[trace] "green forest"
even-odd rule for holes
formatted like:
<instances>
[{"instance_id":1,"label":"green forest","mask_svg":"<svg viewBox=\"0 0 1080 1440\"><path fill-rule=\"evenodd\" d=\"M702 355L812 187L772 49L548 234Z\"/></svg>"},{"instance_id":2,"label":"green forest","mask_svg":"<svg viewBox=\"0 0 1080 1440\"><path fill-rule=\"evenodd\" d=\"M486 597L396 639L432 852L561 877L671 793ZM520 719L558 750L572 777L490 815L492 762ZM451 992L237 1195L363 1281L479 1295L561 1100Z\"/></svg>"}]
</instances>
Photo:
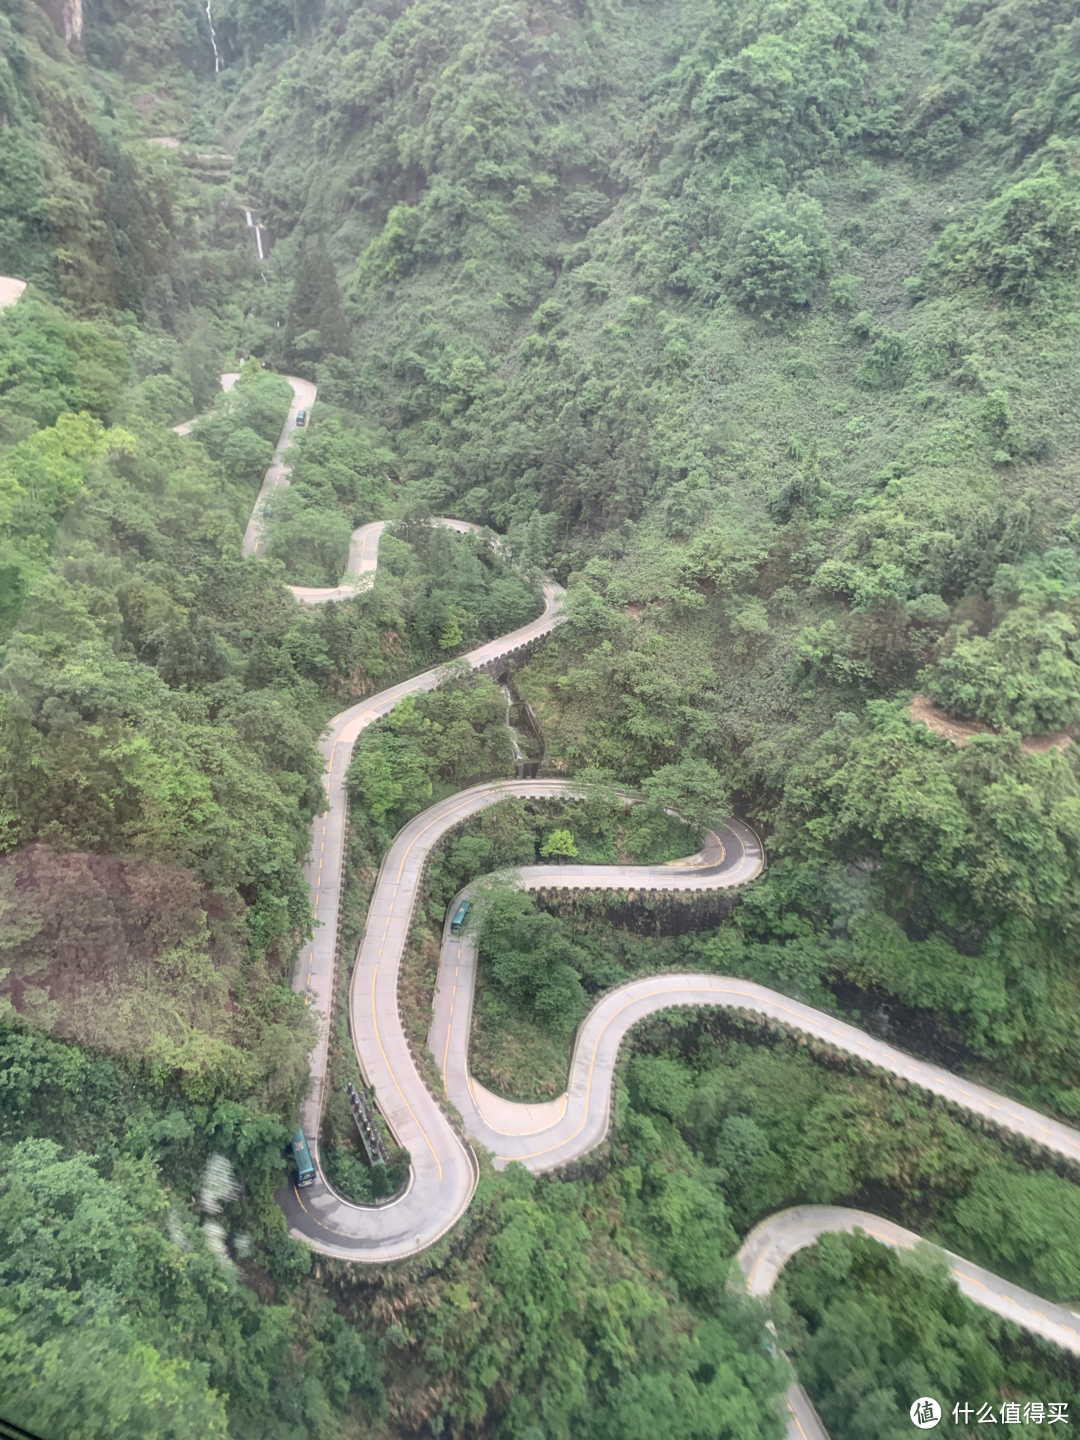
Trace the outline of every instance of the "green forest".
<instances>
[{"instance_id":1,"label":"green forest","mask_svg":"<svg viewBox=\"0 0 1080 1440\"><path fill-rule=\"evenodd\" d=\"M561 902L494 887L481 917L471 1065L480 1082L511 1100L560 1095L579 1022L597 997L631 976L686 969L758 981L1065 1122L1080 1126L1080 27L1069 0L70 0L0 0L0 276L27 284L0 312L0 1418L54 1440L781 1440L793 1371L835 1440L902 1440L916 1395L973 1405L1062 1401L1080 1423L1080 1361L964 1299L933 1253L896 1254L864 1235L828 1237L790 1262L769 1305L748 1302L732 1281L732 1258L752 1226L788 1205L838 1203L884 1215L1053 1302L1080 1309L1080 1172L795 1036L722 1011L673 1010L639 1025L620 1056L609 1141L570 1172L538 1176L480 1153L479 1187L459 1226L415 1260L374 1268L318 1255L291 1236L279 1205L316 1027L289 977L317 924L301 868L325 797L320 734L344 707L439 664L449 679L364 731L353 752L340 951L356 949L380 861L401 825L466 785L515 773L507 707L533 716L545 773L580 781L579 798L494 805L447 838L430 867L399 996L409 1040L424 1051L444 909L463 886L511 864L669 862L729 813L763 836L769 869L724 910ZM361 1075L339 1010L322 1140L330 1178L360 1202L405 1182L404 1152L379 1176L362 1158L343 1087ZM510 694L454 659L536 617L545 575L567 588L566 623L513 667ZM242 537L293 397L287 374L319 386L287 488L274 493L259 561L242 557ZM356 526L385 520L374 583L343 602L305 607L286 587L338 585ZM480 527L467 536L428 524L443 515Z\"/></svg>"}]
</instances>

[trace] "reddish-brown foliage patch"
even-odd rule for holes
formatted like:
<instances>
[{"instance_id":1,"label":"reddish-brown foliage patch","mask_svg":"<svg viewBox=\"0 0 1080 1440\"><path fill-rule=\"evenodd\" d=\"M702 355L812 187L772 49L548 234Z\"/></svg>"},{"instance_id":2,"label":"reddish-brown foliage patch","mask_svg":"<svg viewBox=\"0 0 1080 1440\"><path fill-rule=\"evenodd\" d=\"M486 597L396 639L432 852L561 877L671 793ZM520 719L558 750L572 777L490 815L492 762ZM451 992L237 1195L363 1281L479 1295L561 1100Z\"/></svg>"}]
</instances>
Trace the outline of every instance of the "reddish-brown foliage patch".
<instances>
[{"instance_id":1,"label":"reddish-brown foliage patch","mask_svg":"<svg viewBox=\"0 0 1080 1440\"><path fill-rule=\"evenodd\" d=\"M992 726L983 722L962 720L952 717L923 694L915 694L909 712L914 720L924 724L933 732L960 747L967 746L976 735L997 733ZM1022 749L1028 753L1046 753L1053 749L1063 749L1072 743L1072 737L1067 729L1025 737L1022 742Z\"/></svg>"}]
</instances>

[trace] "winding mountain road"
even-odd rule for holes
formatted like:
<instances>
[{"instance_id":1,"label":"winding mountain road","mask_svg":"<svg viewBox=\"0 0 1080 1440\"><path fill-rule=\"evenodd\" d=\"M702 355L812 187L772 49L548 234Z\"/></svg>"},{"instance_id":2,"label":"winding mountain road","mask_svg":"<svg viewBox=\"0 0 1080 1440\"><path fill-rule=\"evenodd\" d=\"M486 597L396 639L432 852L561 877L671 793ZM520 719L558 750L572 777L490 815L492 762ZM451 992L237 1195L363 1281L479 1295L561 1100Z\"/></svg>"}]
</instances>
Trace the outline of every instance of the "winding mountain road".
<instances>
[{"instance_id":1,"label":"winding mountain road","mask_svg":"<svg viewBox=\"0 0 1080 1440\"><path fill-rule=\"evenodd\" d=\"M219 376L221 390L225 393L229 393L240 379L240 372L225 372ZM203 416L197 416L191 419L171 427L174 433L182 437L190 434Z\"/></svg>"},{"instance_id":2,"label":"winding mountain road","mask_svg":"<svg viewBox=\"0 0 1080 1440\"><path fill-rule=\"evenodd\" d=\"M243 556L258 556L263 543L265 507L274 492L289 485L291 478L291 466L285 463L285 453L293 441L298 411L305 409L310 413L317 394L317 386L312 382L299 377L286 376L293 390L293 399L243 537L242 550Z\"/></svg>"},{"instance_id":3,"label":"winding mountain road","mask_svg":"<svg viewBox=\"0 0 1080 1440\"><path fill-rule=\"evenodd\" d=\"M345 775L357 735L406 697L435 689L446 674L440 667L397 685L335 716L319 746L328 762L326 810L313 823L311 858L304 869L319 927L292 977L318 1016L318 1040L311 1058L312 1086L301 1115L320 1178L302 1197L292 1185L280 1193L292 1233L323 1254L378 1264L414 1255L447 1233L468 1206L479 1174L472 1150L427 1088L408 1046L397 1004L398 977L428 856L444 834L470 815L508 796L543 798L574 790L572 781L521 781L475 786L430 808L399 832L380 869L349 995L351 1031L359 1063L396 1138L412 1155L411 1179L405 1193L381 1207L348 1204L327 1185L318 1162L318 1136L328 1057L328 1025L333 989L346 819ZM635 1024L662 1009L719 1005L768 1017L871 1063L1075 1162L1080 1162L1080 1133L986 1088L914 1058L840 1020L751 982L724 976L666 973L631 981L602 997L583 1022L575 1043L567 1092L554 1102L514 1104L483 1088L468 1073L468 1050L477 959L475 934L451 935L446 921L429 1045L468 1134L492 1151L497 1168L514 1160L537 1172L556 1168L595 1149L608 1134L613 1075L622 1041ZM515 872L523 888L701 891L735 887L757 876L765 863L759 840L747 827L731 819L708 839L701 855L667 866L535 866ZM768 1218L749 1234L736 1256L750 1295L767 1299L788 1259L826 1233L862 1231L882 1243L909 1251L926 1244L919 1236L879 1216L838 1206L798 1206ZM967 1298L1080 1357L1080 1313L1043 1299L948 1251L937 1250ZM316 386L288 376L295 395L244 536L243 555L260 554L266 501L291 478L285 458L299 410L314 405ZM354 597L376 568L383 521L355 530L343 582L334 588L290 587L300 602L315 604ZM562 589L549 583L540 617L465 656L474 669L484 668L549 634L561 622ZM806 1393L796 1382L788 1391L788 1440L830 1440ZM0 276L0 308L17 301L26 283ZM455 519L438 522L462 531L477 528ZM223 376L225 390L239 377ZM194 421L174 428L188 434Z\"/></svg>"},{"instance_id":4,"label":"winding mountain road","mask_svg":"<svg viewBox=\"0 0 1080 1440\"><path fill-rule=\"evenodd\" d=\"M377 568L380 537L387 526L385 521L370 522L354 530L351 537L349 555L342 580L337 587L309 587L292 585L288 587L297 598L306 604L319 604L350 599L369 588ZM440 518L431 523L462 533L478 532L482 527L454 519Z\"/></svg>"},{"instance_id":5,"label":"winding mountain road","mask_svg":"<svg viewBox=\"0 0 1080 1440\"><path fill-rule=\"evenodd\" d=\"M965 1297L1074 1355L1080 1357L1080 1313L1047 1301L947 1250L929 1244L919 1235L879 1216L846 1207L809 1205L791 1208L767 1218L747 1236L736 1257L750 1295L766 1300L771 1294L784 1266L796 1252L816 1244L822 1234L862 1232L888 1247L910 1251L922 1248L943 1260ZM795 1382L788 1390L788 1440L829 1440L829 1436L803 1388Z\"/></svg>"},{"instance_id":6,"label":"winding mountain road","mask_svg":"<svg viewBox=\"0 0 1080 1440\"><path fill-rule=\"evenodd\" d=\"M16 278L0 276L0 309L15 303L26 288L26 282Z\"/></svg>"},{"instance_id":7,"label":"winding mountain road","mask_svg":"<svg viewBox=\"0 0 1080 1440\"><path fill-rule=\"evenodd\" d=\"M472 787L429 808L398 833L380 868L349 991L350 1028L359 1064L392 1131L413 1159L405 1193L378 1207L352 1205L329 1188L318 1162L318 1135L326 1078L347 811L344 781L354 743L363 728L388 714L406 696L436 689L446 674L439 667L391 688L335 716L319 745L327 761L326 809L313 823L311 857L304 869L319 926L298 961L293 980L318 1015L318 1040L311 1058L312 1087L301 1113L319 1179L301 1195L293 1185L279 1193L292 1233L323 1254L380 1264L414 1255L446 1234L468 1207L479 1174L473 1150L425 1083L406 1039L397 1003L399 974L428 858L440 839L469 816L508 796L543 798L574 790L570 780L515 780ZM469 1135L491 1151L497 1168L515 1160L535 1172L554 1169L595 1149L608 1134L613 1079L620 1046L633 1025L660 1010L721 1005L792 1027L976 1114L1071 1161L1080 1163L1080 1132L887 1044L844 1022L753 982L725 976L665 973L633 980L601 997L579 1029L566 1094L546 1104L518 1105L483 1089L468 1073L468 1048L476 970L475 935L452 936L446 923L429 1042L447 1092ZM707 837L700 855L665 866L526 866L515 873L523 888L698 892L731 888L752 880L765 865L760 841L749 828L731 819ZM923 1243L917 1235L876 1216L839 1207L804 1206L770 1217L748 1236L737 1257L751 1295L767 1296L789 1256L827 1232L860 1229L885 1243L909 1250ZM1080 1315L1039 1298L949 1252L941 1252L968 1298L1080 1356ZM533 645L562 622L563 590L547 583L540 617L464 656L473 669L484 669ZM315 604L354 597L377 566L382 521L355 531L344 578L336 588L290 587L302 603ZM245 555L259 553L265 497L290 481L284 456L299 407L314 404L315 387L294 380L294 403L245 536ZM795 1383L788 1393L788 1440L829 1440L804 1390ZM475 528L458 521L442 521L460 531Z\"/></svg>"},{"instance_id":8,"label":"winding mountain road","mask_svg":"<svg viewBox=\"0 0 1080 1440\"><path fill-rule=\"evenodd\" d=\"M583 1022L576 1044L568 1096L548 1104L574 1110L575 1089L585 1083L606 1093L602 1104L594 1094L589 1102L606 1116L607 1098L619 1042L632 1026L656 1010L680 1007L719 1006L766 1017L863 1060L1080 1164L1080 1132L933 1064L921 1061L845 1022L754 982L721 975L663 973L626 983L603 996ZM466 1120L467 1128L502 1160L517 1159L537 1170L556 1167L596 1146L607 1132L592 1122L585 1133L596 1138L570 1155L561 1149L522 1154L521 1139L525 1108L489 1095L467 1072L467 1050L475 963L475 939L466 934L453 938L446 926L430 1045L443 1070L449 1097ZM734 837L751 837L735 868L721 868L708 879L701 872L681 867L530 867L519 872L525 888L690 890L731 887L752 878L760 867L756 836L731 820L723 830ZM592 1035L605 1058L594 1057ZM447 1001L457 988L461 1001ZM543 1111L551 1125L555 1110ZM532 1141L541 1139L534 1127ZM447 1007L456 1004L454 1018Z\"/></svg>"},{"instance_id":9,"label":"winding mountain road","mask_svg":"<svg viewBox=\"0 0 1080 1440\"><path fill-rule=\"evenodd\" d=\"M399 1142L410 1151L414 1165L407 1193L384 1207L359 1207L342 1200L324 1181L318 1159L318 1134L326 1072L345 834L346 795L343 783L355 741L362 729L386 715L406 696L436 689L446 672L438 667L348 709L333 720L319 747L327 760L327 810L314 821L311 857L305 869L318 925L313 939L301 952L292 982L317 1012L318 1040L311 1057L312 1087L300 1114L320 1179L300 1196L294 1187L282 1194L292 1231L324 1253L379 1263L411 1255L431 1244L456 1221L469 1203L476 1181L476 1159L429 1092L409 1051L397 1004L397 982L424 865L436 840L466 816L512 793L526 793L544 782L508 781L505 787L481 785L430 808L399 833L381 865L354 971L350 1000L350 1024L360 1066ZM560 622L561 589L548 585L542 614L513 633L471 651L466 658L476 670L547 634Z\"/></svg>"}]
</instances>

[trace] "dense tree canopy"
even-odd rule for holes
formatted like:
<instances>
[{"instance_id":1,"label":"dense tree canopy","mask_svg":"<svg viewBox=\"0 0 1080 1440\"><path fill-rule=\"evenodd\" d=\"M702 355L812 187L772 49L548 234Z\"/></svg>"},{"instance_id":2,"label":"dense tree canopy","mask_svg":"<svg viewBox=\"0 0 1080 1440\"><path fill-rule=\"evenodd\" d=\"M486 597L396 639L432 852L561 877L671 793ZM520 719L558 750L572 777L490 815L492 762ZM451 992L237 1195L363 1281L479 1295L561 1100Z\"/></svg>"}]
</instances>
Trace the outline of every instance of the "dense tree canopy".
<instances>
[{"instance_id":1,"label":"dense tree canopy","mask_svg":"<svg viewBox=\"0 0 1080 1440\"><path fill-rule=\"evenodd\" d=\"M31 284L0 316L0 1115L1 1390L30 1398L12 1418L45 1434L361 1438L389 1429L469 1440L776 1440L784 1373L725 1284L739 1234L773 1208L803 1200L861 1200L1050 1297L1078 1301L1076 1188L920 1100L713 1017L660 1018L635 1037L620 1083L610 1155L578 1182L484 1172L467 1224L419 1266L372 1277L319 1265L287 1237L273 1196L304 1081L310 1029L289 977L312 918L300 869L323 792L317 738L330 715L422 669L447 663L447 682L365 731L353 754L343 955L362 930L371 879L397 826L470 780L511 772L507 697L488 678L453 673L453 657L537 614L541 570L567 584L567 624L514 673L511 705L532 707L548 769L580 780L583 795L544 808L511 801L476 817L434 857L401 992L423 1050L435 934L460 887L508 864L675 859L731 808L761 829L771 869L726 915L590 902L562 912L496 888L476 918L482 957L472 1060L485 1084L533 1100L560 1092L576 1020L602 990L657 966L744 974L865 1024L1069 1119L1080 1116L1078 669L1080 381L1074 355L1080 260L1076 17L1070 0L608 0L458 0L175 0L95 2L73 51L36 0L0 0L0 272ZM839 1238L794 1262L776 1318L836 1440L907 1434L906 1390L1068 1397L1063 1368L960 1300L939 1272ZM320 394L256 562L241 560L240 539L291 397L280 370L316 379ZM356 526L387 520L375 582L347 602L301 608L282 583L337 585ZM337 1180L372 1198L377 1186L356 1152L338 1059L326 1134ZM241 1185L216 1233L195 1212L200 1172L224 1155ZM450 514L500 532L462 536L425 522Z\"/></svg>"}]
</instances>

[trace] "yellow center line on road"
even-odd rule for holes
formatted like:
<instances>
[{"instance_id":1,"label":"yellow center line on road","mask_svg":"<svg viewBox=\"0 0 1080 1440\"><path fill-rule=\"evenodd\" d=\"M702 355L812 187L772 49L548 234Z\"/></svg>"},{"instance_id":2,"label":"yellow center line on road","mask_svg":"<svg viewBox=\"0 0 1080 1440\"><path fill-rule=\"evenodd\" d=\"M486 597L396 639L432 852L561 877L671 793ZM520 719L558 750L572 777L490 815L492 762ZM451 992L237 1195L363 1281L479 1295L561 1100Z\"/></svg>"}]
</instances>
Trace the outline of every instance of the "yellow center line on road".
<instances>
[{"instance_id":1,"label":"yellow center line on road","mask_svg":"<svg viewBox=\"0 0 1080 1440\"><path fill-rule=\"evenodd\" d=\"M451 1003L447 1026L446 1045L444 1051L444 1060L442 1070L444 1089L447 1089L448 1052L452 1030L452 1022L456 1000L457 981L460 969L460 964L455 969L455 982L451 998ZM458 958L460 962L461 950L460 943L458 949Z\"/></svg>"},{"instance_id":2,"label":"yellow center line on road","mask_svg":"<svg viewBox=\"0 0 1080 1440\"><path fill-rule=\"evenodd\" d=\"M803 1440L808 1440L805 1430L802 1426L798 1416L788 1400L788 1408Z\"/></svg>"},{"instance_id":3,"label":"yellow center line on road","mask_svg":"<svg viewBox=\"0 0 1080 1440\"><path fill-rule=\"evenodd\" d=\"M579 1135L587 1123L596 1063L599 1047L609 1028L623 1012L638 1001L641 996L635 995L608 1019L594 1043L589 1069L584 1103L585 1113L580 1126L570 1135L550 1146L523 1156L497 1156L504 1160L516 1159L520 1161L538 1159L569 1143ZM805 1028L808 1017L804 1012L788 1006L774 1004L766 1012L792 1016L798 1028ZM706 1003L720 1003L721 998L729 996L734 1000L734 1009L749 997L738 991L725 992L719 991L716 999L711 998ZM917 1067L909 1066L906 1073L921 1084L925 1084L930 1077ZM670 994L684 994L683 990L672 987L652 991L650 999ZM857 1041L861 1048L872 1048L869 1041ZM986 1100L988 1107L996 1111L999 1107ZM1013 1114L1012 1118L1019 1121L1027 1118Z\"/></svg>"},{"instance_id":4,"label":"yellow center line on road","mask_svg":"<svg viewBox=\"0 0 1080 1440\"><path fill-rule=\"evenodd\" d=\"M394 1085L435 1159L441 1180L443 1174L441 1162L433 1142L409 1103L395 1072L386 1055L378 1025L375 998L375 982L379 967L377 962L373 971L371 994L371 1012L377 1043ZM466 808L478 798L474 794L434 818L415 835L406 848L402 857L395 885L395 900L391 901L386 917L383 938L385 942L398 890L401 884L405 863L414 846L429 829ZM498 796L489 791L480 797L484 802L477 809L486 808L486 804L493 803ZM537 789L543 793L545 787L538 785ZM383 952L380 946L379 955Z\"/></svg>"},{"instance_id":5,"label":"yellow center line on road","mask_svg":"<svg viewBox=\"0 0 1080 1440\"><path fill-rule=\"evenodd\" d=\"M404 1093L384 1049L378 1025L375 997L375 989L379 966L375 965L373 972L371 992L371 1007L376 1040L385 1065L403 1102L428 1145L435 1160L440 1181L443 1179L443 1169L436 1149Z\"/></svg>"},{"instance_id":6,"label":"yellow center line on road","mask_svg":"<svg viewBox=\"0 0 1080 1440\"><path fill-rule=\"evenodd\" d=\"M395 899L403 880L404 868L411 854L417 845L430 830L437 826L445 827L464 810L480 810L500 798L499 794L484 794L476 805L476 796L472 795L443 811L418 830L403 850L394 887ZM405 1095L396 1075L390 1066L380 1035L376 1010L376 987L378 968L377 962L373 969L371 996L372 1013L379 1047L397 1090L429 1146L435 1159L441 1179L442 1169L438 1154ZM586 1116L575 1135L584 1127L588 1117L588 1104L591 1099L598 1049L608 1029L622 1011L635 1003L638 997L634 996L622 1009L609 1019L597 1040L589 1070L586 1103ZM444 1076L445 1080L449 1041L452 1030L452 1021L456 1007L456 986L460 973L460 963L455 970L455 985L450 1007L447 1034L447 1052L444 1056ZM407 890L410 912L415 901L416 882L415 877L410 877ZM387 939L394 908L393 900L386 912L383 941ZM373 708L356 718L362 720L377 718ZM845 1029L834 1028L832 1034L843 1037L847 1034ZM673 987L666 991L654 992L654 997L658 994L679 994ZM330 757L331 772L336 756L336 741ZM365 553L368 536L365 535L361 555ZM378 952L380 960L383 954L384 946L380 944ZM855 1041L866 1048L871 1048L866 1041ZM508 788L507 793L519 793L516 788L512 790ZM322 834L325 838L326 826L324 822ZM329 805L329 784L327 790L327 800ZM321 882L321 877L316 883L316 890ZM805 1022L803 1016L798 1016L798 1020ZM317 895L315 903L317 909L319 901ZM543 1155L549 1151L536 1152ZM320 859L320 872L323 863ZM324 838L322 849L326 846Z\"/></svg>"}]
</instances>

